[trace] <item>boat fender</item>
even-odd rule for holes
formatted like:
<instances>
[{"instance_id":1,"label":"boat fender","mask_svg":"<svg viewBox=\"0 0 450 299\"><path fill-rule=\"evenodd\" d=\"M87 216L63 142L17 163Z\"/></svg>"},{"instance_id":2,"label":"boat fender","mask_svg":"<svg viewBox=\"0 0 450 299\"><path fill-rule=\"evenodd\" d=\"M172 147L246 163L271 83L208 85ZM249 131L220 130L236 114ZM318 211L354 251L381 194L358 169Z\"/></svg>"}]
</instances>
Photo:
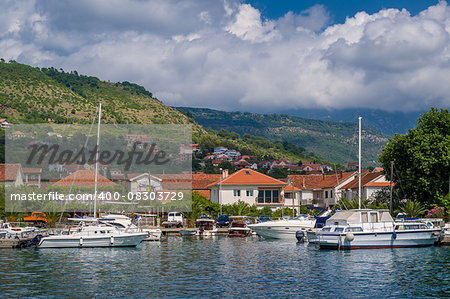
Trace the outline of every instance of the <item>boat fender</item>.
<instances>
[{"instance_id":1,"label":"boat fender","mask_svg":"<svg viewBox=\"0 0 450 299\"><path fill-rule=\"evenodd\" d=\"M83 239L84 238L80 237L79 244L81 247L83 244Z\"/></svg>"},{"instance_id":2,"label":"boat fender","mask_svg":"<svg viewBox=\"0 0 450 299\"><path fill-rule=\"evenodd\" d=\"M113 245L114 243L114 236L111 236L110 239L110 244Z\"/></svg>"},{"instance_id":3,"label":"boat fender","mask_svg":"<svg viewBox=\"0 0 450 299\"><path fill-rule=\"evenodd\" d=\"M435 236L439 236L440 234L440 232L438 231L434 231L432 234Z\"/></svg>"},{"instance_id":4,"label":"boat fender","mask_svg":"<svg viewBox=\"0 0 450 299\"><path fill-rule=\"evenodd\" d=\"M350 241L350 242L354 240L354 234L351 232L347 232L345 238L345 240Z\"/></svg>"}]
</instances>

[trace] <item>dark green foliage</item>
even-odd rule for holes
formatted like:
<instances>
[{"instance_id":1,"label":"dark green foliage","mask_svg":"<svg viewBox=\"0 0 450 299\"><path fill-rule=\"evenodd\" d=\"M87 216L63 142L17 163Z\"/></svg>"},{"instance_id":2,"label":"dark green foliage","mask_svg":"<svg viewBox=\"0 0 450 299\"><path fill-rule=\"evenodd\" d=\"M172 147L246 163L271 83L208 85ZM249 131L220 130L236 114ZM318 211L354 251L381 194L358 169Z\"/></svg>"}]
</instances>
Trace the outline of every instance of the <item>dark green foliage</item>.
<instances>
[{"instance_id":1,"label":"dark green foliage","mask_svg":"<svg viewBox=\"0 0 450 299\"><path fill-rule=\"evenodd\" d=\"M450 203L445 201L445 197L449 190L450 164L450 115L448 109L439 109L433 108L421 116L417 121L417 127L409 130L407 134L403 135L397 135L388 142L379 158L386 170L390 169L390 161L394 161L394 170L393 180L395 183L395 189L400 198L406 198L430 205L436 204L445 206L448 211L450 208ZM387 170L387 177L390 178L390 172Z\"/></svg>"},{"instance_id":2,"label":"dark green foliage","mask_svg":"<svg viewBox=\"0 0 450 299\"><path fill-rule=\"evenodd\" d=\"M301 156L303 161L312 160L317 155L331 161L342 163L357 161L357 120L353 123L341 123L307 119L293 116L272 114L263 115L254 113L228 112L199 108L177 107L178 110L193 117L202 126L219 131L222 136L226 135L223 131L235 132L241 135L243 140L252 142L263 147L269 147L268 141L276 143L278 149L283 149L296 155ZM387 136L368 128L364 128L363 137L363 165L368 166L372 165L377 158L381 148L387 140ZM260 139L257 137L265 137Z\"/></svg>"}]
</instances>

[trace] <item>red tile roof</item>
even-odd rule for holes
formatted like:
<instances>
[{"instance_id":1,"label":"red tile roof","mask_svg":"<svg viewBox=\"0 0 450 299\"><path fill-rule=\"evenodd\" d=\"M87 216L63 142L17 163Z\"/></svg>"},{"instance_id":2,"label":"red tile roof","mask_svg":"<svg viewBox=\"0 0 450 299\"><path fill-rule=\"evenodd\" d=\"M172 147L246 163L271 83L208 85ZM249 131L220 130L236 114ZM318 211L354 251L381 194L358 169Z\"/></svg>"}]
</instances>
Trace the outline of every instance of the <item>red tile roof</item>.
<instances>
[{"instance_id":1,"label":"red tile roof","mask_svg":"<svg viewBox=\"0 0 450 299\"><path fill-rule=\"evenodd\" d=\"M17 176L18 171L20 170L21 166L20 164L0 164L0 181L15 181Z\"/></svg>"},{"instance_id":2,"label":"red tile roof","mask_svg":"<svg viewBox=\"0 0 450 299\"><path fill-rule=\"evenodd\" d=\"M95 184L95 172L88 170L79 170L62 179L53 184L53 186L73 186L71 185L78 187L93 188ZM98 173L97 183L98 187L108 187L116 185L116 184L99 174Z\"/></svg>"},{"instance_id":3,"label":"red tile roof","mask_svg":"<svg viewBox=\"0 0 450 299\"><path fill-rule=\"evenodd\" d=\"M372 187L390 187L390 182L370 182L366 184L365 185L365 186ZM392 183L393 186L395 186L395 183Z\"/></svg>"},{"instance_id":4,"label":"red tile roof","mask_svg":"<svg viewBox=\"0 0 450 299\"><path fill-rule=\"evenodd\" d=\"M383 174L377 173L366 172L361 174L361 186L363 186L381 176ZM358 176L350 182L342 187L341 189L353 189L358 188L359 182Z\"/></svg>"},{"instance_id":5,"label":"red tile roof","mask_svg":"<svg viewBox=\"0 0 450 299\"><path fill-rule=\"evenodd\" d=\"M330 188L334 187L346 179L350 176L354 174L354 172L347 172L343 173L324 175L289 175L288 177L290 181L296 187L302 190L318 189L323 188Z\"/></svg>"},{"instance_id":6,"label":"red tile roof","mask_svg":"<svg viewBox=\"0 0 450 299\"><path fill-rule=\"evenodd\" d=\"M302 190L294 186L290 185L286 186L285 186L284 190L288 192L292 192L293 190L296 191L300 191Z\"/></svg>"},{"instance_id":7,"label":"red tile roof","mask_svg":"<svg viewBox=\"0 0 450 299\"><path fill-rule=\"evenodd\" d=\"M281 185L287 185L287 183L281 181L251 169L242 169L232 174L223 180L221 181L222 185L267 185L271 186L276 185L280 186ZM209 187L220 184L216 182L209 185Z\"/></svg>"},{"instance_id":8,"label":"red tile roof","mask_svg":"<svg viewBox=\"0 0 450 299\"><path fill-rule=\"evenodd\" d=\"M210 200L210 190L193 190L193 192L196 192L201 195L206 197L206 198Z\"/></svg>"},{"instance_id":9,"label":"red tile roof","mask_svg":"<svg viewBox=\"0 0 450 299\"><path fill-rule=\"evenodd\" d=\"M163 188L169 190L186 189L190 183L193 190L206 190L209 185L220 181L220 174L206 174L202 173L200 174L168 174L160 175L156 174L155 176L161 178L162 182Z\"/></svg>"},{"instance_id":10,"label":"red tile roof","mask_svg":"<svg viewBox=\"0 0 450 299\"><path fill-rule=\"evenodd\" d=\"M42 169L40 168L23 168L23 170L22 170L24 174L27 173L42 173Z\"/></svg>"}]
</instances>

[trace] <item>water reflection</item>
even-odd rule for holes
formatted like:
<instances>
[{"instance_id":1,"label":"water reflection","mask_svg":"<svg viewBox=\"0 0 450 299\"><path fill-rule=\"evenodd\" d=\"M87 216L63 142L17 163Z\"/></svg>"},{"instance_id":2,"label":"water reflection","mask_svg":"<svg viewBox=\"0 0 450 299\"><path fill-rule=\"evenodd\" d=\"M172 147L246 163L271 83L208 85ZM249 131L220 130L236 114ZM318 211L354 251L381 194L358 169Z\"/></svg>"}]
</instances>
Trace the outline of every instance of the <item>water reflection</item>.
<instances>
[{"instance_id":1,"label":"water reflection","mask_svg":"<svg viewBox=\"0 0 450 299\"><path fill-rule=\"evenodd\" d=\"M250 238L245 239L220 237L200 240L193 238L171 238L159 243L144 243L136 248L74 249L49 249L1 250L0 269L4 274L1 281L0 292L3 296L32 297L64 296L69 297L160 297L169 296L184 297L188 296L227 297L235 296L244 297L264 296L269 297L362 297L389 296L412 297L450 297L450 252L449 248L425 248L337 251L318 250L313 246L300 243L277 241L260 241Z\"/></svg>"}]
</instances>

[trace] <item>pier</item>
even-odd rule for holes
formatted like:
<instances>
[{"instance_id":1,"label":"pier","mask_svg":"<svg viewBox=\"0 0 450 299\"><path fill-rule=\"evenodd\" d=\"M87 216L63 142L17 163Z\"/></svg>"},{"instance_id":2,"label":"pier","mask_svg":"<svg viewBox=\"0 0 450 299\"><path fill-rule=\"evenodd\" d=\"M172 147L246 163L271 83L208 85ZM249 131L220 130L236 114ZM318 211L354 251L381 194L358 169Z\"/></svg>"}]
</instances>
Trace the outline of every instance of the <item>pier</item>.
<instances>
[{"instance_id":1,"label":"pier","mask_svg":"<svg viewBox=\"0 0 450 299\"><path fill-rule=\"evenodd\" d=\"M175 236L179 235L181 230L198 230L198 228L161 228L162 234L165 236ZM228 235L228 227L224 227L222 228L218 228L216 235Z\"/></svg>"},{"instance_id":2,"label":"pier","mask_svg":"<svg viewBox=\"0 0 450 299\"><path fill-rule=\"evenodd\" d=\"M0 249L7 249L24 248L32 246L38 244L32 243L32 241L36 242L38 240L34 238L39 235L42 236L47 236L47 233L44 233L41 232L37 233L29 234L25 236L18 236L6 238L1 238L0 241Z\"/></svg>"}]
</instances>

